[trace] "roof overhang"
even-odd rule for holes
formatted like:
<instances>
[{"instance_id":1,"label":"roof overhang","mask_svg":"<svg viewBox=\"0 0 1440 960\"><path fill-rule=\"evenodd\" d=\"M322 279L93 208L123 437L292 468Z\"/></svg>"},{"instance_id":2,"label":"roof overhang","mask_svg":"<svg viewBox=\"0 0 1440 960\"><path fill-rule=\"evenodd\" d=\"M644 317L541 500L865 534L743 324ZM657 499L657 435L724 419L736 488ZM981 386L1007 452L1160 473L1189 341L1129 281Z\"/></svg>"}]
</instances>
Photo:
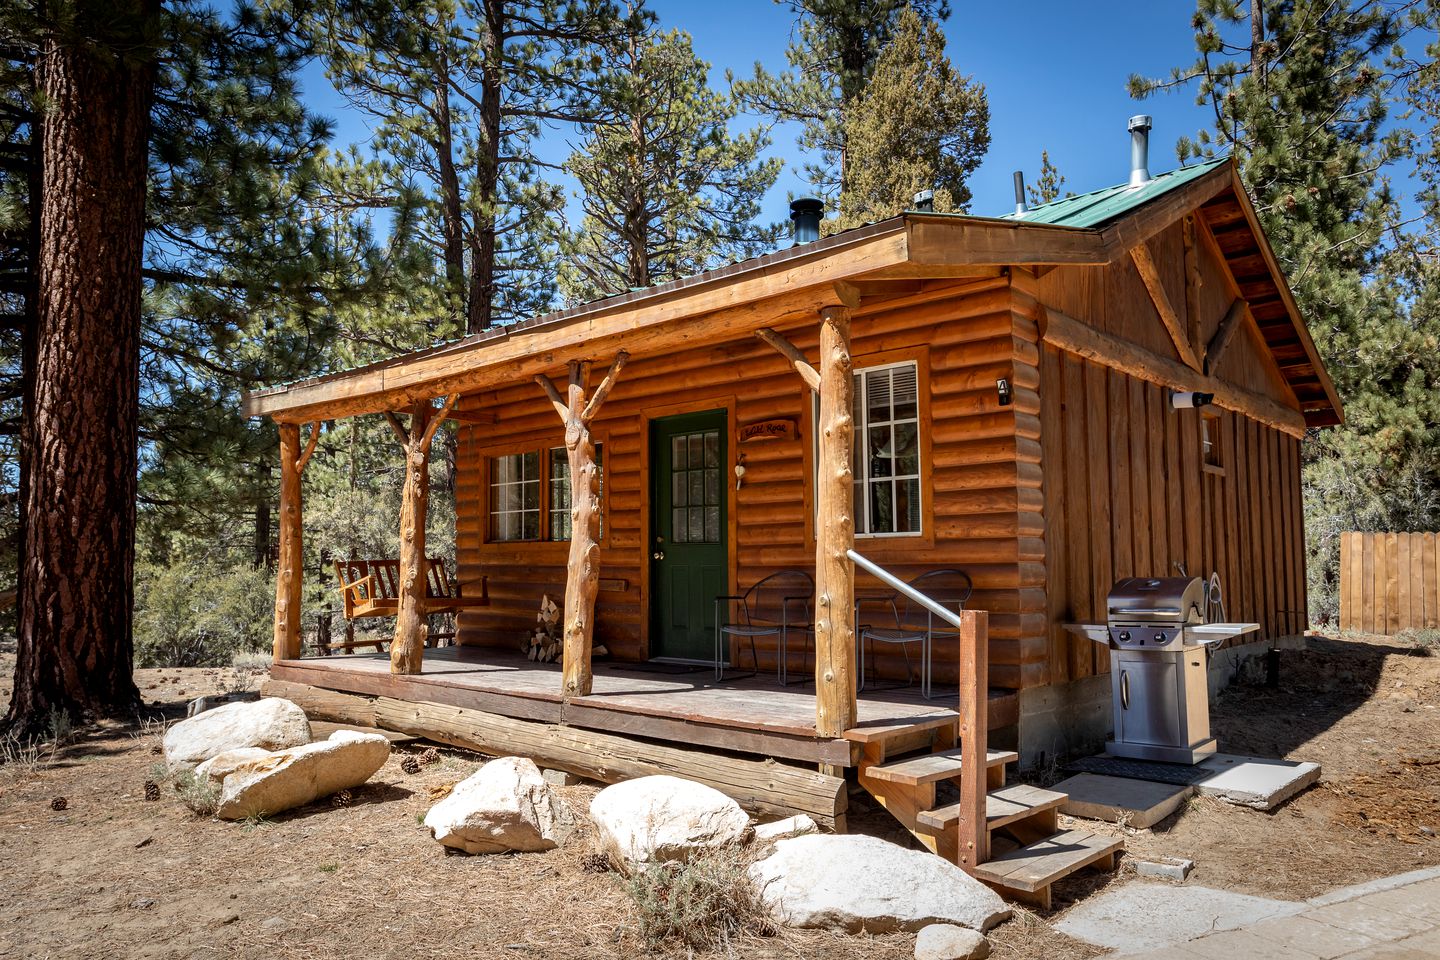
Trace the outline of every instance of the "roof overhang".
<instances>
[{"instance_id":1,"label":"roof overhang","mask_svg":"<svg viewBox=\"0 0 1440 960\"><path fill-rule=\"evenodd\" d=\"M893 281L998 276L1006 268L1110 264L1181 217L1231 191L1252 223L1285 308L1288 327L1261 332L1299 344L1325 402L1298 393L1308 424L1340 423L1340 404L1231 163L1147 202L1126 215L1095 229L953 214L911 213L669 283L571 308L367 366L249 393L243 398L243 413L291 423L403 409L414 401L513 383L573 361L608 357L623 348L634 354L656 354L750 335L762 327L783 327L848 298L844 288Z\"/></svg>"}]
</instances>

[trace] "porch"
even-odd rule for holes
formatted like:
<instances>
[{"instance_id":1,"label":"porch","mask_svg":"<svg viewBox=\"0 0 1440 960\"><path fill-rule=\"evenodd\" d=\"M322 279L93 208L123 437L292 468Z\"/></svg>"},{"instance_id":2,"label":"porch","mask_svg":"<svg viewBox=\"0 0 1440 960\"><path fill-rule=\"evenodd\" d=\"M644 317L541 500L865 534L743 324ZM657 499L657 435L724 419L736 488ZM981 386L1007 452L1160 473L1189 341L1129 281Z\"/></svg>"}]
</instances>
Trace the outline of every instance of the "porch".
<instances>
[{"instance_id":1,"label":"porch","mask_svg":"<svg viewBox=\"0 0 1440 960\"><path fill-rule=\"evenodd\" d=\"M388 654L286 659L271 664L271 680L337 692L415 702L436 703L497 716L644 738L649 740L806 763L845 767L855 765L857 744L873 735L904 730L924 731L953 726L959 718L956 700L923 700L918 686L860 692L856 721L845 739L817 734L814 684L780 686L771 673L716 683L711 668L594 660L592 692L566 699L561 688L561 664L532 662L520 653L496 648L459 646L426 650L423 674L392 675ZM988 727L1012 726L1018 719L1018 697L1012 690L991 689L988 702Z\"/></svg>"}]
</instances>

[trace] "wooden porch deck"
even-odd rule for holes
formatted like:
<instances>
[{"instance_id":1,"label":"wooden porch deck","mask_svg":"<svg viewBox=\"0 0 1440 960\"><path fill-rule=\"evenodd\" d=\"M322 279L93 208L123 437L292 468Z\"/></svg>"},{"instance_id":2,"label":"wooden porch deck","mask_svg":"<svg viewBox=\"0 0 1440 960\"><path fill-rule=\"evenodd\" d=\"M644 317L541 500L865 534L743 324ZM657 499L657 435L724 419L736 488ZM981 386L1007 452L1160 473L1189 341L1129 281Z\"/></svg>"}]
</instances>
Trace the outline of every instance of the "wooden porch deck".
<instances>
[{"instance_id":1,"label":"wooden porch deck","mask_svg":"<svg viewBox=\"0 0 1440 960\"><path fill-rule=\"evenodd\" d=\"M443 704L513 718L559 724L655 740L813 763L851 765L851 742L816 735L814 684L783 687L765 675L716 683L709 667L689 673L668 673L656 665L595 661L593 694L565 702L561 695L561 666L535 663L516 653L494 648L456 647L426 650L422 675L397 677L389 672L389 655L360 655L284 660L271 664L271 679L339 692ZM924 701L917 688L862 692L858 702L857 728L922 728L956 720L955 700ZM991 691L988 714L990 728L1016 723L1019 704L1011 691Z\"/></svg>"}]
</instances>

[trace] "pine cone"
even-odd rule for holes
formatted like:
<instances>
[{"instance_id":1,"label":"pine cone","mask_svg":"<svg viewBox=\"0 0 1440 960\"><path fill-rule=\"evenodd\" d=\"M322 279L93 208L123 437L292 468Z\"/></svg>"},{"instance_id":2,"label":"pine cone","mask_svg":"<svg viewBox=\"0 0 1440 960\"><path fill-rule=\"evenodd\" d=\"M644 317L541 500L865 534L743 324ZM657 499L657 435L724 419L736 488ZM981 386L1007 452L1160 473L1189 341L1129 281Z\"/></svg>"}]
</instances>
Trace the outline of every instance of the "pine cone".
<instances>
[{"instance_id":1,"label":"pine cone","mask_svg":"<svg viewBox=\"0 0 1440 960\"><path fill-rule=\"evenodd\" d=\"M582 870L587 873L606 873L612 870L613 866L607 854L599 852L591 852L582 857L581 864Z\"/></svg>"},{"instance_id":2,"label":"pine cone","mask_svg":"<svg viewBox=\"0 0 1440 960\"><path fill-rule=\"evenodd\" d=\"M51 808L55 811L65 811L68 807L68 802L66 798L62 796L63 797L55 797L51 802Z\"/></svg>"},{"instance_id":3,"label":"pine cone","mask_svg":"<svg viewBox=\"0 0 1440 960\"><path fill-rule=\"evenodd\" d=\"M347 807L351 805L353 798L352 792L348 789L343 789L335 793L331 798L332 807L340 808Z\"/></svg>"},{"instance_id":4,"label":"pine cone","mask_svg":"<svg viewBox=\"0 0 1440 960\"><path fill-rule=\"evenodd\" d=\"M159 785L151 779L144 782L144 792L145 800L151 802L160 800L161 796L161 791Z\"/></svg>"},{"instance_id":5,"label":"pine cone","mask_svg":"<svg viewBox=\"0 0 1440 960\"><path fill-rule=\"evenodd\" d=\"M419 758L420 763L426 765L432 765L439 762L441 758L438 749L432 747L423 751Z\"/></svg>"},{"instance_id":6,"label":"pine cone","mask_svg":"<svg viewBox=\"0 0 1440 960\"><path fill-rule=\"evenodd\" d=\"M421 768L417 759L413 756L408 756L401 762L401 768L404 773L413 775L419 773Z\"/></svg>"}]
</instances>

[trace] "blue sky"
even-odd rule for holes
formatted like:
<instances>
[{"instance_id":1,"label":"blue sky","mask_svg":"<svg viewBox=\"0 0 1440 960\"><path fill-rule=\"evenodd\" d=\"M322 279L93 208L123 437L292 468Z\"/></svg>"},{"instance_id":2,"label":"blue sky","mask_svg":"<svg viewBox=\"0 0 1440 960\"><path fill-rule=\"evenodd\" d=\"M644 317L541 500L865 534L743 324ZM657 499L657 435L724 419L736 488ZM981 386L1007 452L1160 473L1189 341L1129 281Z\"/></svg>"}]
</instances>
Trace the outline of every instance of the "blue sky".
<instances>
[{"instance_id":1,"label":"blue sky","mask_svg":"<svg viewBox=\"0 0 1440 960\"><path fill-rule=\"evenodd\" d=\"M950 58L958 69L985 84L989 96L992 144L983 164L972 179L973 213L997 215L1013 208L1011 172L1023 168L1030 183L1038 176L1043 148L1067 178L1065 188L1079 193L1124 181L1128 175L1129 139L1125 126L1128 116L1144 112L1155 117L1150 170L1157 173L1175 167L1174 142L1204 126L1206 117L1189 93L1165 95L1137 104L1126 95L1125 80L1133 72L1156 77L1193 60L1193 36L1189 24L1194 0L1016 0L1004 3L952 0L953 13L944 25ZM757 59L771 69L782 69L795 14L771 0L712 2L650 0L663 28L679 27L691 34L696 52L711 64L712 83L723 87L726 68L746 76ZM305 73L305 97L315 111L336 121L336 146L369 140L364 118L348 108L315 64ZM791 161L765 203L765 219L784 219L788 195L805 191L794 169L801 159L791 131L777 127L772 150ZM569 131L554 131L543 148L548 155L564 156Z\"/></svg>"}]
</instances>

